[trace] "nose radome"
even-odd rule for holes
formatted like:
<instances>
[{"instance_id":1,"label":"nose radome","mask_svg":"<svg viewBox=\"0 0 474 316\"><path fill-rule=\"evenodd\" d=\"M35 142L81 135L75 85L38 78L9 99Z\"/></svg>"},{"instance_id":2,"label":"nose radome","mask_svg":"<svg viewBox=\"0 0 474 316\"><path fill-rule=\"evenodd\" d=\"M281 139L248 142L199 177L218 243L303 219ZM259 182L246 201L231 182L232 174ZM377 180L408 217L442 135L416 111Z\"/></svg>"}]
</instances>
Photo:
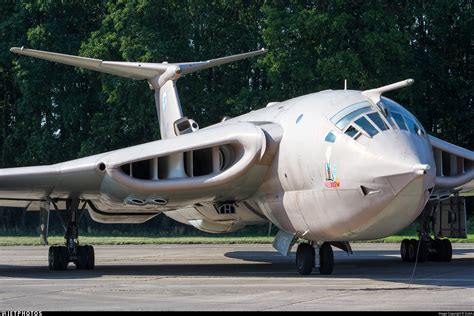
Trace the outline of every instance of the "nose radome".
<instances>
[{"instance_id":1,"label":"nose radome","mask_svg":"<svg viewBox=\"0 0 474 316\"><path fill-rule=\"evenodd\" d=\"M372 144L368 149L371 154L377 156L378 160L378 167L381 176L386 178L393 188L395 195L402 190L409 184L419 177L423 177L423 186L423 190L431 189L434 185L435 173L433 157L431 147L426 140L414 134L410 134L400 131L396 131L385 135L380 135L379 139L374 138Z\"/></svg>"}]
</instances>

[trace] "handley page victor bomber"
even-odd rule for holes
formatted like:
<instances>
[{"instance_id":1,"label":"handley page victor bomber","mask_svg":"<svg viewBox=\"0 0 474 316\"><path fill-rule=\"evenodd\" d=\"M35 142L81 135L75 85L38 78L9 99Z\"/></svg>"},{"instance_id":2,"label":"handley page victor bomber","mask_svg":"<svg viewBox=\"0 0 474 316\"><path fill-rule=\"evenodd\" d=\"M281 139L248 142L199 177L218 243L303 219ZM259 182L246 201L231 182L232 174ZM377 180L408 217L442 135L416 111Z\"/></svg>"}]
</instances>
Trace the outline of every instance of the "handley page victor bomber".
<instances>
[{"instance_id":1,"label":"handley page victor bomber","mask_svg":"<svg viewBox=\"0 0 474 316\"><path fill-rule=\"evenodd\" d=\"M46 242L49 211L55 209L60 211L65 229L65 246L52 246L49 251L49 267L53 270L65 270L71 261L80 269L94 269L94 248L78 244L78 215L87 210L94 220L103 223L142 223L162 213L177 221L207 232L220 233L235 231L247 225L271 222L280 229L273 246L284 255L288 255L296 240L306 240L297 247L296 264L300 274L310 274L315 267L323 274L332 274L334 263L332 246L351 252L350 241L377 239L397 232L409 225L421 214L420 240L404 240L401 245L401 256L404 261L426 260L451 261L451 245L445 237L466 237L466 212L463 196L474 193L474 152L428 135L417 119L400 104L382 96L385 92L412 85L413 79L366 91L329 90L307 95L286 101L270 103L264 108L200 129L197 123L183 115L176 85L177 80L186 74L265 53L264 50L201 62L167 63L112 62L22 48L11 48L13 53L44 59L137 80L146 80L154 91L162 140L53 165L6 169L0 169L0 205L19 207L40 211L42 238Z\"/></svg>"}]
</instances>

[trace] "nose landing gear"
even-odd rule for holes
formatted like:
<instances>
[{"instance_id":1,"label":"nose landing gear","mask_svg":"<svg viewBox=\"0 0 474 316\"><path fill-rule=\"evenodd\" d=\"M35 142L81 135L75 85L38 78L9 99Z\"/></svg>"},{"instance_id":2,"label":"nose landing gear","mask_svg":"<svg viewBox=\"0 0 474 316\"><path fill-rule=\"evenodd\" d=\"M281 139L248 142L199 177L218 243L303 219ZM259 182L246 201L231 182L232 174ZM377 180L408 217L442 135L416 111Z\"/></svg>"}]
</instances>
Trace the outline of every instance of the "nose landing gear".
<instances>
[{"instance_id":1,"label":"nose landing gear","mask_svg":"<svg viewBox=\"0 0 474 316\"><path fill-rule=\"evenodd\" d=\"M298 270L301 275L310 275L314 267L319 269L320 274L327 275L332 274L334 267L334 258L333 251L329 243L324 243L320 246L316 244L302 243L297 247L296 260L296 265Z\"/></svg>"}]
</instances>

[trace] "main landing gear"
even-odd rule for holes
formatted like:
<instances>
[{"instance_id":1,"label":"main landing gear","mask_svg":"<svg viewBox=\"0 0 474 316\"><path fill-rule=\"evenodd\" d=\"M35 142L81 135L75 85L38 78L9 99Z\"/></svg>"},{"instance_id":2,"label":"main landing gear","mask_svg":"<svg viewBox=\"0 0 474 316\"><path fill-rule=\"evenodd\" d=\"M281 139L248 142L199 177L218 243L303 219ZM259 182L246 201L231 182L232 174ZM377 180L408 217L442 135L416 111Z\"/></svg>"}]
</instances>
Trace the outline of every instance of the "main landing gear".
<instances>
[{"instance_id":1,"label":"main landing gear","mask_svg":"<svg viewBox=\"0 0 474 316\"><path fill-rule=\"evenodd\" d=\"M319 269L320 274L327 275L332 274L334 267L334 258L333 251L329 243L324 243L320 246L316 244L302 243L297 247L296 258L296 265L298 270L301 275L307 275L311 274L314 267Z\"/></svg>"},{"instance_id":2,"label":"main landing gear","mask_svg":"<svg viewBox=\"0 0 474 316\"><path fill-rule=\"evenodd\" d=\"M416 262L414 261L423 262L429 261L444 262L450 262L452 259L452 247L451 242L447 239L440 239L436 235L433 239L429 234L430 226L434 224L434 214L436 210L436 204L429 204L424 210L421 217L421 226L419 240L413 239L404 239L401 244L400 251L402 261L407 262ZM432 229L434 233L434 227Z\"/></svg>"},{"instance_id":3,"label":"main landing gear","mask_svg":"<svg viewBox=\"0 0 474 316\"><path fill-rule=\"evenodd\" d=\"M50 246L48 255L49 269L52 270L66 270L69 262L73 262L76 266L77 269L88 270L94 269L95 263L94 247L87 245L83 246L79 245L77 221L79 220L83 210L78 210L79 201L77 200L67 201L67 208L65 216L67 219L63 218L63 224L68 221L68 224L65 230L65 246Z\"/></svg>"},{"instance_id":4,"label":"main landing gear","mask_svg":"<svg viewBox=\"0 0 474 316\"><path fill-rule=\"evenodd\" d=\"M420 240L410 239L405 239L402 241L400 250L401 254L401 259L405 262L416 262L414 261L423 262L429 261L446 262L450 262L452 258L452 247L451 242L447 239L439 239L437 238L433 239L428 236Z\"/></svg>"}]
</instances>

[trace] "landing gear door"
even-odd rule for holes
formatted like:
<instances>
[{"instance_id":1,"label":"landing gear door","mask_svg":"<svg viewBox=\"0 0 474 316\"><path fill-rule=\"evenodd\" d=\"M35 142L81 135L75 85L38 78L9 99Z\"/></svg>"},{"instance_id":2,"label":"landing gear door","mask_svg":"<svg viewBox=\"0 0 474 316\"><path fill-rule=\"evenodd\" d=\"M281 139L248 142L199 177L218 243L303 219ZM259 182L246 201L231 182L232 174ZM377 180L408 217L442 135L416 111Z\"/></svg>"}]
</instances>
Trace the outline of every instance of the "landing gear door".
<instances>
[{"instance_id":1,"label":"landing gear door","mask_svg":"<svg viewBox=\"0 0 474 316\"><path fill-rule=\"evenodd\" d=\"M466 211L465 199L458 196L456 196L446 200L438 202L438 204L434 216L434 232L437 237L460 238L467 238Z\"/></svg>"}]
</instances>

